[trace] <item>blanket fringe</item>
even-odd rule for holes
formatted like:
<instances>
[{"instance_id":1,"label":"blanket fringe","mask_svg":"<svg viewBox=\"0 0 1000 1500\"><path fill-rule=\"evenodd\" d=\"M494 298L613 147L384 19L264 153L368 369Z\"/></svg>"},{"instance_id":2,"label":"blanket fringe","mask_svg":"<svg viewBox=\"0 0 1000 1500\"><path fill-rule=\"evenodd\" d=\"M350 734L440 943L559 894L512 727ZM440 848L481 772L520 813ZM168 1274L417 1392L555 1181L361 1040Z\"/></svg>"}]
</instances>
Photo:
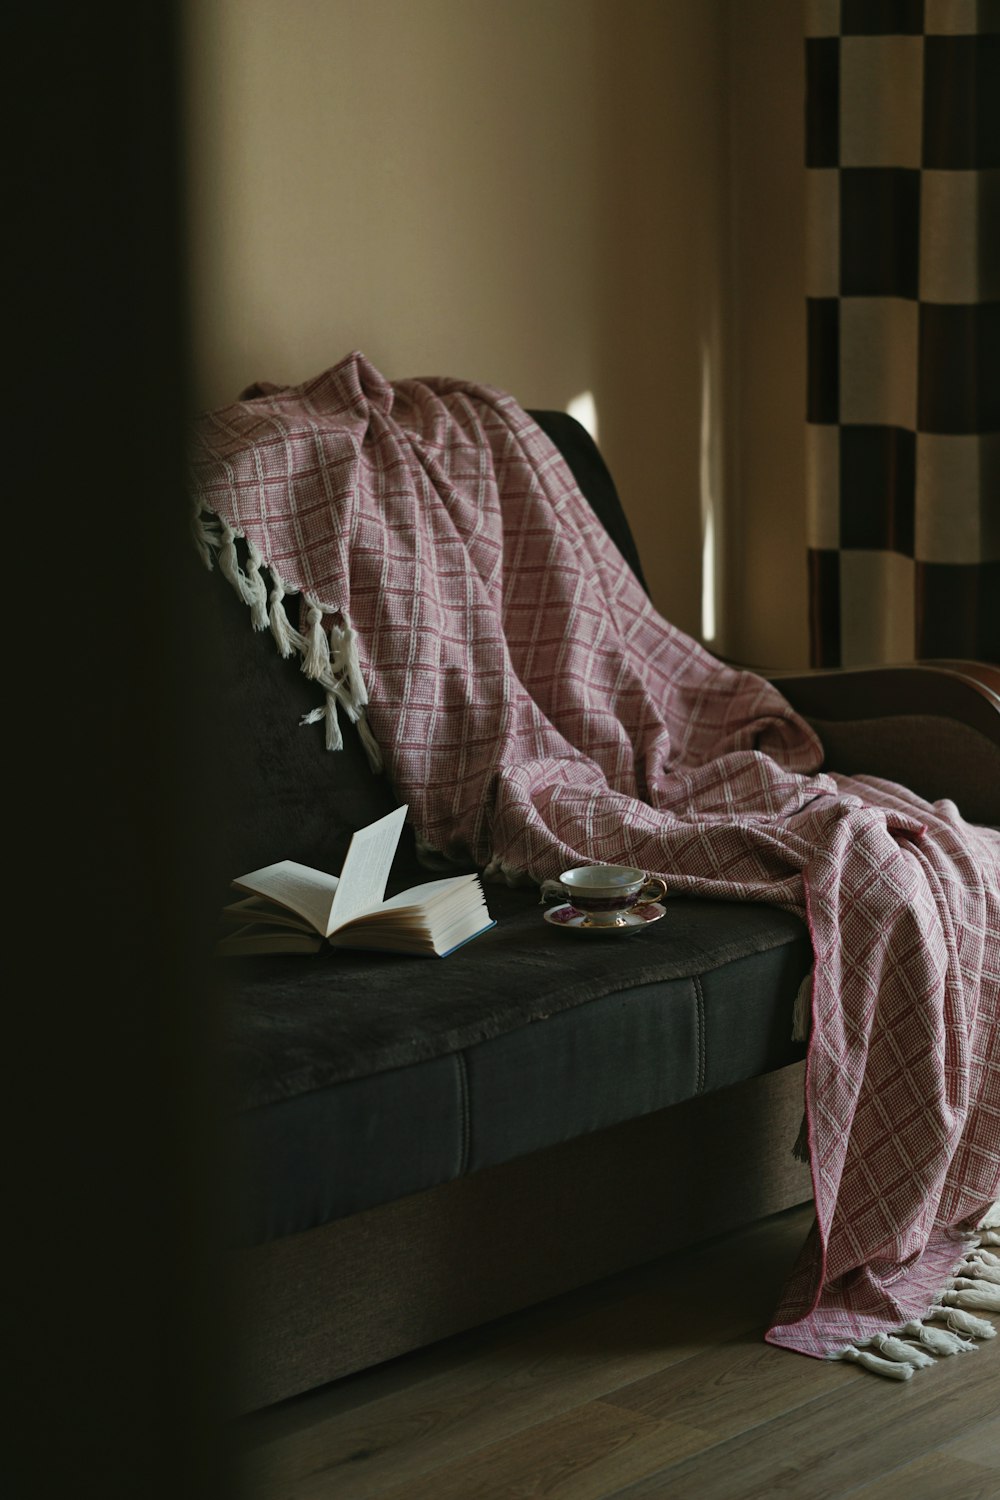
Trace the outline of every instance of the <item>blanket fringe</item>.
<instances>
[{"instance_id":1,"label":"blanket fringe","mask_svg":"<svg viewBox=\"0 0 1000 1500\"><path fill-rule=\"evenodd\" d=\"M257 631L270 630L279 654L286 659L297 652L302 657L301 670L324 691L324 703L299 719L303 726L324 721L326 750L337 751L344 745L337 709L342 709L356 726L371 768L378 773L384 768L382 752L367 720L368 694L360 668L356 637L344 611L309 595L302 595L306 610L306 631L301 633L289 621L283 602L289 589L275 568L268 566L258 548L213 513L197 506L193 518L194 539L209 570L216 554L219 568L250 611L252 628ZM325 632L322 625L324 615L336 615L340 618ZM246 567L241 564L236 542L243 541L246 548ZM270 595L262 573L266 566L270 574Z\"/></svg>"},{"instance_id":2,"label":"blanket fringe","mask_svg":"<svg viewBox=\"0 0 1000 1500\"><path fill-rule=\"evenodd\" d=\"M945 1323L947 1327L957 1332L965 1333L973 1337L986 1340L996 1336L996 1330L992 1324L964 1310L940 1303L931 1308L927 1316Z\"/></svg>"},{"instance_id":3,"label":"blanket fringe","mask_svg":"<svg viewBox=\"0 0 1000 1500\"><path fill-rule=\"evenodd\" d=\"M301 638L289 621L283 605L285 594L284 582L273 567L271 573L272 587L270 598L269 625L279 653L284 658L288 658L299 645Z\"/></svg>"},{"instance_id":4,"label":"blanket fringe","mask_svg":"<svg viewBox=\"0 0 1000 1500\"><path fill-rule=\"evenodd\" d=\"M305 634L305 649L301 669L310 678L320 680L329 672L331 663L330 646L328 639L322 628L322 610L316 601L304 595L304 600L307 606L307 630Z\"/></svg>"},{"instance_id":5,"label":"blanket fringe","mask_svg":"<svg viewBox=\"0 0 1000 1500\"><path fill-rule=\"evenodd\" d=\"M267 588L260 571L263 561L262 555L253 543L248 542L248 567L246 575L251 594L250 606L252 628L257 631L267 630L269 624L267 605Z\"/></svg>"},{"instance_id":6,"label":"blanket fringe","mask_svg":"<svg viewBox=\"0 0 1000 1500\"><path fill-rule=\"evenodd\" d=\"M194 502L192 518L192 529L195 545L207 569L211 571L213 567L213 551L217 550L221 544L221 526L214 514L204 509L196 498Z\"/></svg>"},{"instance_id":7,"label":"blanket fringe","mask_svg":"<svg viewBox=\"0 0 1000 1500\"><path fill-rule=\"evenodd\" d=\"M939 1297L922 1319L911 1320L892 1332L880 1333L827 1355L828 1359L856 1362L876 1374L895 1379L909 1379L916 1370L936 1364L935 1356L946 1357L977 1350L975 1339L986 1340L997 1336L994 1324L966 1310L972 1307L1000 1313L1000 1257L982 1247L1000 1218L1000 1202L993 1204L970 1238L970 1249ZM944 1329L931 1326L934 1321L944 1322Z\"/></svg>"},{"instance_id":8,"label":"blanket fringe","mask_svg":"<svg viewBox=\"0 0 1000 1500\"><path fill-rule=\"evenodd\" d=\"M517 867L504 864L500 857L494 854L483 869L483 879L499 883L503 883L510 887L519 887L537 884L532 877L523 870Z\"/></svg>"},{"instance_id":9,"label":"blanket fringe","mask_svg":"<svg viewBox=\"0 0 1000 1500\"><path fill-rule=\"evenodd\" d=\"M893 1335L877 1335L867 1343L878 1351L884 1357L916 1369L925 1368L935 1364L934 1356L916 1343L907 1342Z\"/></svg>"},{"instance_id":10,"label":"blanket fringe","mask_svg":"<svg viewBox=\"0 0 1000 1500\"><path fill-rule=\"evenodd\" d=\"M807 1113L803 1113L798 1134L792 1148L792 1154L795 1159L807 1165L810 1163L810 1157L808 1123Z\"/></svg>"},{"instance_id":11,"label":"blanket fringe","mask_svg":"<svg viewBox=\"0 0 1000 1500\"><path fill-rule=\"evenodd\" d=\"M325 748L329 751L336 751L343 748L343 738L337 711L337 701L334 693L328 692L326 696L325 717Z\"/></svg>"},{"instance_id":12,"label":"blanket fringe","mask_svg":"<svg viewBox=\"0 0 1000 1500\"><path fill-rule=\"evenodd\" d=\"M942 1301L947 1305L969 1308L974 1308L1000 1313L1000 1288L983 1284L978 1280L967 1277L958 1277L953 1279L951 1286L942 1296Z\"/></svg>"},{"instance_id":13,"label":"blanket fringe","mask_svg":"<svg viewBox=\"0 0 1000 1500\"><path fill-rule=\"evenodd\" d=\"M975 1352L978 1346L970 1339L961 1337L958 1333L934 1327L929 1323L914 1320L902 1326L901 1333L907 1337L914 1339L935 1354L946 1357L965 1352Z\"/></svg>"},{"instance_id":14,"label":"blanket fringe","mask_svg":"<svg viewBox=\"0 0 1000 1500\"><path fill-rule=\"evenodd\" d=\"M257 566L253 562L253 549L248 555L251 570L245 573L241 566L236 545L237 533L225 522L221 522L218 558L220 570L251 611L251 621L254 629L261 629L262 611L266 625L266 593L259 570L259 552Z\"/></svg>"},{"instance_id":15,"label":"blanket fringe","mask_svg":"<svg viewBox=\"0 0 1000 1500\"><path fill-rule=\"evenodd\" d=\"M792 1040L799 1042L808 1042L811 1025L811 1007L813 978L811 971L802 981L798 989L793 1008Z\"/></svg>"},{"instance_id":16,"label":"blanket fringe","mask_svg":"<svg viewBox=\"0 0 1000 1500\"><path fill-rule=\"evenodd\" d=\"M885 1359L872 1354L865 1348L849 1345L842 1351L827 1358L856 1362L874 1373L890 1378L902 1380L911 1378L914 1371L913 1365Z\"/></svg>"}]
</instances>

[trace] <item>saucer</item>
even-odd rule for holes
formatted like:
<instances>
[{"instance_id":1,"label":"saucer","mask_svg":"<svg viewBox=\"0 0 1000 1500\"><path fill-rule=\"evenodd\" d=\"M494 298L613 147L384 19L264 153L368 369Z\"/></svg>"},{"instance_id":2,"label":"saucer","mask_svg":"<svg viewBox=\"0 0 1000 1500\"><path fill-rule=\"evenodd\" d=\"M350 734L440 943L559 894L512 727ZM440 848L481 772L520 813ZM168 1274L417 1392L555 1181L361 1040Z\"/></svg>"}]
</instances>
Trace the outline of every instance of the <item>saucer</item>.
<instances>
[{"instance_id":1,"label":"saucer","mask_svg":"<svg viewBox=\"0 0 1000 1500\"><path fill-rule=\"evenodd\" d=\"M549 908L544 911L544 920L554 926L590 934L620 934L639 930L667 915L663 905L653 902L625 913L615 925L602 925L594 923L584 914L569 904L565 904Z\"/></svg>"}]
</instances>

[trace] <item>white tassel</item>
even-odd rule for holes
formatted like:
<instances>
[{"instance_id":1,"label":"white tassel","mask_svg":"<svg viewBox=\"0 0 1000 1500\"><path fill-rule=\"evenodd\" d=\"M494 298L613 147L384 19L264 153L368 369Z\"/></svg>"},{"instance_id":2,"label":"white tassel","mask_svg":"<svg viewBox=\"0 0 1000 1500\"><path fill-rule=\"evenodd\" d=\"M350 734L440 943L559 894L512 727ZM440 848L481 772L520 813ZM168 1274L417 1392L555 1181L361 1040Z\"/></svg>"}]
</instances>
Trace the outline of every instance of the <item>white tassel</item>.
<instances>
[{"instance_id":1,"label":"white tassel","mask_svg":"<svg viewBox=\"0 0 1000 1500\"><path fill-rule=\"evenodd\" d=\"M1000 1231L988 1229L979 1234L980 1243L984 1245L1000 1245Z\"/></svg>"},{"instance_id":2,"label":"white tassel","mask_svg":"<svg viewBox=\"0 0 1000 1500\"><path fill-rule=\"evenodd\" d=\"M992 1204L978 1226L979 1229L986 1230L1000 1230L1000 1199Z\"/></svg>"},{"instance_id":3,"label":"white tassel","mask_svg":"<svg viewBox=\"0 0 1000 1500\"><path fill-rule=\"evenodd\" d=\"M331 626L330 637L332 668L342 676L344 687L357 713L368 704L368 693L361 673L355 634L341 611L344 624Z\"/></svg>"},{"instance_id":4,"label":"white tassel","mask_svg":"<svg viewBox=\"0 0 1000 1500\"><path fill-rule=\"evenodd\" d=\"M866 1349L860 1349L852 1345L837 1354L829 1357L858 1363L873 1372L892 1379L903 1380L911 1378L914 1372L914 1366L910 1363L905 1364L881 1358L872 1354Z\"/></svg>"},{"instance_id":5,"label":"white tassel","mask_svg":"<svg viewBox=\"0 0 1000 1500\"><path fill-rule=\"evenodd\" d=\"M307 611L305 633L293 627L282 604L287 590L277 571L271 568L272 587L270 597L261 570L267 564L255 543L247 542L248 571L241 569L236 543L238 534L223 520L218 520L218 535L198 510L192 518L196 543L208 567L212 568L212 548L218 551L220 569L250 610L254 630L270 629L280 655L286 658L298 651L302 654L301 671L324 688L326 703L299 719L302 726L325 720L325 741L327 750L338 750L344 747L337 704L357 726L372 771L381 772L384 767L383 754L364 713L369 701L360 666L355 633L344 615L344 625L332 625L328 636L323 629L324 609L316 599L303 595ZM338 612L332 605L325 612L329 614Z\"/></svg>"},{"instance_id":6,"label":"white tassel","mask_svg":"<svg viewBox=\"0 0 1000 1500\"><path fill-rule=\"evenodd\" d=\"M362 708L367 706L369 701L366 686L362 677L355 633L346 622L343 631L343 658L347 676L348 687L353 700Z\"/></svg>"},{"instance_id":7,"label":"white tassel","mask_svg":"<svg viewBox=\"0 0 1000 1500\"><path fill-rule=\"evenodd\" d=\"M220 539L217 543L220 570L230 583L250 610L252 627L256 630L267 629L267 593L260 569L263 560L259 551L252 543L247 543L247 550L249 571L245 573L240 565L236 543L238 534L224 521L220 523Z\"/></svg>"},{"instance_id":8,"label":"white tassel","mask_svg":"<svg viewBox=\"0 0 1000 1500\"><path fill-rule=\"evenodd\" d=\"M356 724L363 706L356 698L350 684L344 631L339 625L333 624L329 632L330 668L323 681L330 691L335 692L350 721Z\"/></svg>"},{"instance_id":9,"label":"white tassel","mask_svg":"<svg viewBox=\"0 0 1000 1500\"><path fill-rule=\"evenodd\" d=\"M328 750L338 750L344 747L337 712L336 701L332 694L327 694L325 706L314 708L300 718L299 722L300 726L308 726L325 720L325 745Z\"/></svg>"},{"instance_id":10,"label":"white tassel","mask_svg":"<svg viewBox=\"0 0 1000 1500\"><path fill-rule=\"evenodd\" d=\"M996 1330L991 1323L953 1305L947 1306L942 1303L933 1307L928 1316L944 1322L950 1328L957 1332L967 1334L971 1337L982 1339L991 1339L996 1336Z\"/></svg>"},{"instance_id":11,"label":"white tassel","mask_svg":"<svg viewBox=\"0 0 1000 1500\"><path fill-rule=\"evenodd\" d=\"M793 1009L792 1041L807 1042L809 1037L811 1023L812 973L810 973L802 981L798 989Z\"/></svg>"},{"instance_id":12,"label":"white tassel","mask_svg":"<svg viewBox=\"0 0 1000 1500\"><path fill-rule=\"evenodd\" d=\"M297 645L300 650L304 644L304 639L290 624L283 603L286 591L282 579L272 567L271 571L272 585L269 620L271 631L279 652L284 659L290 657Z\"/></svg>"},{"instance_id":13,"label":"white tassel","mask_svg":"<svg viewBox=\"0 0 1000 1500\"><path fill-rule=\"evenodd\" d=\"M1000 1312L1000 1288L981 1281L959 1276L954 1279L949 1290L942 1294L942 1302L948 1305L966 1308L977 1308L987 1311Z\"/></svg>"},{"instance_id":14,"label":"white tassel","mask_svg":"<svg viewBox=\"0 0 1000 1500\"><path fill-rule=\"evenodd\" d=\"M253 592L240 566L236 545L236 534L226 522L221 522L221 539L218 556L220 569L245 604L251 606L253 599Z\"/></svg>"},{"instance_id":15,"label":"white tassel","mask_svg":"<svg viewBox=\"0 0 1000 1500\"><path fill-rule=\"evenodd\" d=\"M248 542L248 557L247 584L250 595L251 625L255 631L262 631L268 628L267 599L267 590L260 571L263 560L261 553L252 542Z\"/></svg>"},{"instance_id":16,"label":"white tassel","mask_svg":"<svg viewBox=\"0 0 1000 1500\"><path fill-rule=\"evenodd\" d=\"M220 537L218 523L205 521L205 516L212 513L204 511L200 506L195 508L192 517L192 529L196 546L208 571L213 571L213 549L220 547Z\"/></svg>"},{"instance_id":17,"label":"white tassel","mask_svg":"<svg viewBox=\"0 0 1000 1500\"><path fill-rule=\"evenodd\" d=\"M301 671L311 678L319 678L330 669L330 657L328 640L322 628L322 612L313 600L304 597L308 608L307 629L305 633L306 649Z\"/></svg>"},{"instance_id":18,"label":"white tassel","mask_svg":"<svg viewBox=\"0 0 1000 1500\"><path fill-rule=\"evenodd\" d=\"M1000 1285L1000 1267L995 1263L991 1264L976 1256L965 1262L962 1268L962 1275Z\"/></svg>"},{"instance_id":19,"label":"white tassel","mask_svg":"<svg viewBox=\"0 0 1000 1500\"><path fill-rule=\"evenodd\" d=\"M932 1327L922 1322L910 1321L899 1331L905 1336L915 1338L935 1355L948 1356L964 1352L975 1352L978 1346L969 1339L963 1339L955 1333Z\"/></svg>"},{"instance_id":20,"label":"white tassel","mask_svg":"<svg viewBox=\"0 0 1000 1500\"><path fill-rule=\"evenodd\" d=\"M889 1335L878 1335L866 1342L875 1347L882 1356L904 1364L908 1364L917 1369L935 1365L934 1357L916 1346Z\"/></svg>"},{"instance_id":21,"label":"white tassel","mask_svg":"<svg viewBox=\"0 0 1000 1500\"><path fill-rule=\"evenodd\" d=\"M326 749L330 751L340 750L343 746L343 740L338 717L336 696L332 693L326 693L326 724L325 741Z\"/></svg>"}]
</instances>

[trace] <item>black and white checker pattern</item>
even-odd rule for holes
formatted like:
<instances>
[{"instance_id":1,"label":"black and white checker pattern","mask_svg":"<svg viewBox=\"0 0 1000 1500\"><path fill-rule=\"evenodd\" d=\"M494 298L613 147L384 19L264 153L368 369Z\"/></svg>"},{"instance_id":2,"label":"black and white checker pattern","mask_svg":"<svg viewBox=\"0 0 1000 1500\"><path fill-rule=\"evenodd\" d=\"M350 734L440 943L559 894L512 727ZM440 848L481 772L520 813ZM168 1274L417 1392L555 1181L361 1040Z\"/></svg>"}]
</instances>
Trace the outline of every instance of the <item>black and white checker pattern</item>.
<instances>
[{"instance_id":1,"label":"black and white checker pattern","mask_svg":"<svg viewBox=\"0 0 1000 1500\"><path fill-rule=\"evenodd\" d=\"M807 7L806 92L808 393L807 416L811 651L814 666L953 657L1000 661L1000 0L811 0Z\"/></svg>"}]
</instances>

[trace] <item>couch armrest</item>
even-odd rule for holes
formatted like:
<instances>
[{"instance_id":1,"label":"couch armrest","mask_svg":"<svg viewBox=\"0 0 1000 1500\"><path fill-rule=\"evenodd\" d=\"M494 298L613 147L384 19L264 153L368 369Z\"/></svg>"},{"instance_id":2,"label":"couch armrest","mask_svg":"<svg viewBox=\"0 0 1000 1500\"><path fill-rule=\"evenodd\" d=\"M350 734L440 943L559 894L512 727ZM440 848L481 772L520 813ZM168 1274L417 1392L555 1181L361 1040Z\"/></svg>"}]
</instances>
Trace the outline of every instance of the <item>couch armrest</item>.
<instances>
[{"instance_id":1,"label":"couch armrest","mask_svg":"<svg viewBox=\"0 0 1000 1500\"><path fill-rule=\"evenodd\" d=\"M848 774L868 774L901 783L931 802L950 797L968 821L1000 826L1000 668L982 662L932 661L906 665L766 674L799 713L814 726L824 745L826 768Z\"/></svg>"}]
</instances>

